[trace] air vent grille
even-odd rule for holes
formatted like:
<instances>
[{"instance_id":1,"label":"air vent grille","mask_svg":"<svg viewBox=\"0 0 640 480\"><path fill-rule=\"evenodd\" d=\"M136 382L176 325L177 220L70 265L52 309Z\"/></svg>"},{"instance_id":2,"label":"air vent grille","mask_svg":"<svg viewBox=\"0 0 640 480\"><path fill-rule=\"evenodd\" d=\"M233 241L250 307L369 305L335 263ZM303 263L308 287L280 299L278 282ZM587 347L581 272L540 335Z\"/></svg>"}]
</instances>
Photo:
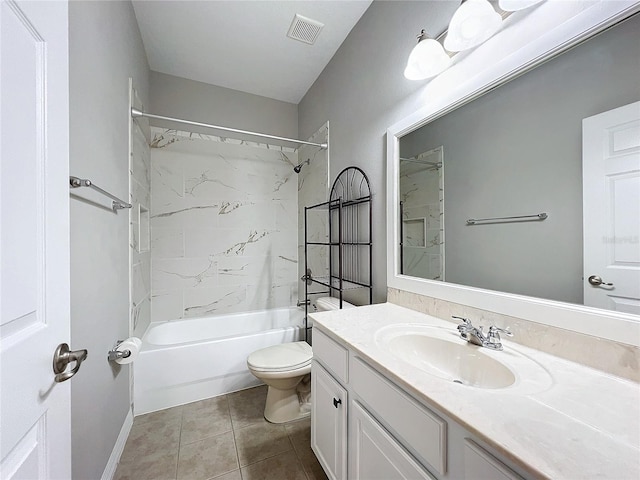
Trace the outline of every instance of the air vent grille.
<instances>
[{"instance_id":1,"label":"air vent grille","mask_svg":"<svg viewBox=\"0 0 640 480\"><path fill-rule=\"evenodd\" d=\"M295 14L294 18L287 34L288 37L308 44L314 44L320 32L324 26L323 23L313 20L298 14Z\"/></svg>"}]
</instances>

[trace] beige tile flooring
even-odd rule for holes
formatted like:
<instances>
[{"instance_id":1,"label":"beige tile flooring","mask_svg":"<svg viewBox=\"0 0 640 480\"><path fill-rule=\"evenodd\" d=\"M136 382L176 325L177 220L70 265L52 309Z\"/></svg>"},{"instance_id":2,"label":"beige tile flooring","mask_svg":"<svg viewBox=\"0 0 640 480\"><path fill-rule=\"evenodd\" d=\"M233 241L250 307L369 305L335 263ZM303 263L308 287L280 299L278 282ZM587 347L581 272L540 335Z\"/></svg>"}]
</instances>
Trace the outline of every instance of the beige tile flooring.
<instances>
[{"instance_id":1,"label":"beige tile flooring","mask_svg":"<svg viewBox=\"0 0 640 480\"><path fill-rule=\"evenodd\" d=\"M268 423L263 417L267 386L262 386L136 417L115 475L115 480L210 480L255 480L259 479L288 480L323 480L327 479L310 446L310 418L279 425Z\"/></svg>"}]
</instances>

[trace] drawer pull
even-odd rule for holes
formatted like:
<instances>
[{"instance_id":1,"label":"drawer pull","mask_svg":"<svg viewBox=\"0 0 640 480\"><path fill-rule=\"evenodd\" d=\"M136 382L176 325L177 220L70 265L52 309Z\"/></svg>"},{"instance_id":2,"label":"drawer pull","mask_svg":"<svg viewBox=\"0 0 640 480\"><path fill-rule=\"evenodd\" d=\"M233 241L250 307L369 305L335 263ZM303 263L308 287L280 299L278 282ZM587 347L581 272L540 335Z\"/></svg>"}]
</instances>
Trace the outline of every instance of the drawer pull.
<instances>
[{"instance_id":1,"label":"drawer pull","mask_svg":"<svg viewBox=\"0 0 640 480\"><path fill-rule=\"evenodd\" d=\"M338 404L339 406L342 402L341 399L339 399L333 398L333 404L335 408L338 408Z\"/></svg>"}]
</instances>

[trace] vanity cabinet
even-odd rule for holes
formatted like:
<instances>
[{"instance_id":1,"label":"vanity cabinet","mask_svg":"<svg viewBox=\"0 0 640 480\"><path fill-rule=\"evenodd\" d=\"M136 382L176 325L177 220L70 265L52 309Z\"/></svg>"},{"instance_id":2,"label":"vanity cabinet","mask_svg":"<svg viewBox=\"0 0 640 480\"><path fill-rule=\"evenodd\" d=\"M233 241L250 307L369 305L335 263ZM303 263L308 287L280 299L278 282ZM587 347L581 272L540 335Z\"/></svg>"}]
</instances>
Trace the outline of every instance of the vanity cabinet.
<instances>
[{"instance_id":1,"label":"vanity cabinet","mask_svg":"<svg viewBox=\"0 0 640 480\"><path fill-rule=\"evenodd\" d=\"M348 402L347 391L321 366L314 360L312 366L312 389L313 395L312 410L311 447L330 480L347 480L347 408Z\"/></svg>"},{"instance_id":2,"label":"vanity cabinet","mask_svg":"<svg viewBox=\"0 0 640 480\"><path fill-rule=\"evenodd\" d=\"M349 447L350 451L350 478L359 479L399 479L436 480L413 459L402 447L365 409L358 401L352 401L349 411L350 421L349 427L350 433Z\"/></svg>"},{"instance_id":3,"label":"vanity cabinet","mask_svg":"<svg viewBox=\"0 0 640 480\"><path fill-rule=\"evenodd\" d=\"M333 480L413 479L436 480L481 479L502 480L523 480L520 476L475 441L472 435L457 423L419 402L357 355L314 327L314 360L312 366L312 427L311 446L328 477Z\"/></svg>"},{"instance_id":4,"label":"vanity cabinet","mask_svg":"<svg viewBox=\"0 0 640 480\"><path fill-rule=\"evenodd\" d=\"M464 466L465 478L480 480L522 480L522 477L518 475L501 462L496 458L474 442L473 440L465 439L464 444Z\"/></svg>"}]
</instances>

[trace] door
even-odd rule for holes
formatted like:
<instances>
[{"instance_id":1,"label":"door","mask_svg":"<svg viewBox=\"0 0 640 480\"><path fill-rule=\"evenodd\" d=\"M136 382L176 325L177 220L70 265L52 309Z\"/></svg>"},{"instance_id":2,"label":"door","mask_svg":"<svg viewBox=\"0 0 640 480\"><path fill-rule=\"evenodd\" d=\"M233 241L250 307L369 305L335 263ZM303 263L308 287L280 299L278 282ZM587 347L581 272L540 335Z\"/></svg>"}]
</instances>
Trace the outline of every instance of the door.
<instances>
[{"instance_id":1,"label":"door","mask_svg":"<svg viewBox=\"0 0 640 480\"><path fill-rule=\"evenodd\" d=\"M311 446L322 467L330 480L347 480L347 391L339 385L327 371L314 361L312 368L312 387L313 397L311 417Z\"/></svg>"},{"instance_id":2,"label":"door","mask_svg":"<svg viewBox=\"0 0 640 480\"><path fill-rule=\"evenodd\" d=\"M69 341L69 278L68 105L68 11L66 2L19 2L0 0L0 153L0 431L0 479L51 479L71 477L70 441L70 382L55 383L52 365L53 354L58 344Z\"/></svg>"},{"instance_id":3,"label":"door","mask_svg":"<svg viewBox=\"0 0 640 480\"><path fill-rule=\"evenodd\" d=\"M583 193L584 269L584 305L640 315L640 101L583 120Z\"/></svg>"}]
</instances>

